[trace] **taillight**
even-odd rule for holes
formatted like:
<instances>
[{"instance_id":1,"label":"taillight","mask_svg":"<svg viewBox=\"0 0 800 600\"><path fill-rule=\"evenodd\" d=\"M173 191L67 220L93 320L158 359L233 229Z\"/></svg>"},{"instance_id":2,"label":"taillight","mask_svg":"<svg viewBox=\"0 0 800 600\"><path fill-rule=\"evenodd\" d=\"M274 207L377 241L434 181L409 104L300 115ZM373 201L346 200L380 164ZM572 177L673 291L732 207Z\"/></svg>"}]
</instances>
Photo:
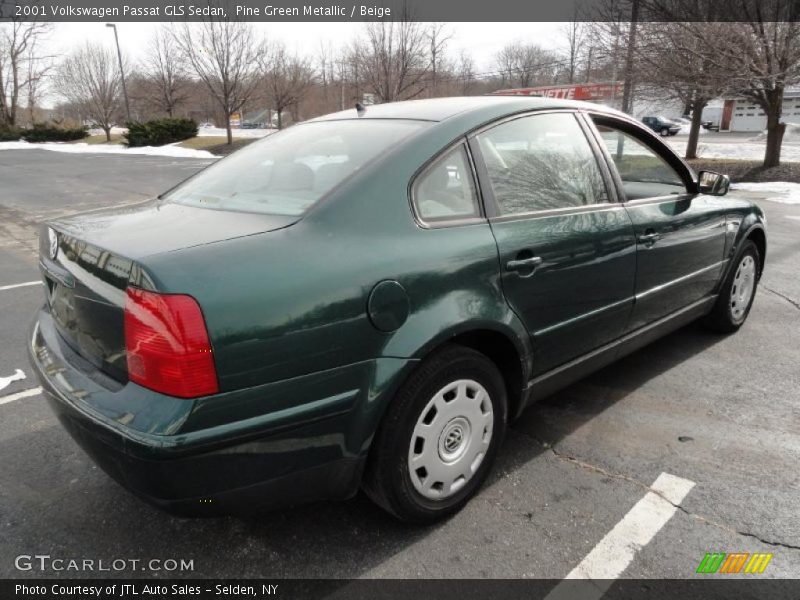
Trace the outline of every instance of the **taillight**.
<instances>
[{"instance_id":1,"label":"taillight","mask_svg":"<svg viewBox=\"0 0 800 600\"><path fill-rule=\"evenodd\" d=\"M195 299L188 295L162 294L128 287L125 308L125 340L129 379L142 386L171 396L190 398L213 394L219 391L212 351L201 309Z\"/></svg>"}]
</instances>

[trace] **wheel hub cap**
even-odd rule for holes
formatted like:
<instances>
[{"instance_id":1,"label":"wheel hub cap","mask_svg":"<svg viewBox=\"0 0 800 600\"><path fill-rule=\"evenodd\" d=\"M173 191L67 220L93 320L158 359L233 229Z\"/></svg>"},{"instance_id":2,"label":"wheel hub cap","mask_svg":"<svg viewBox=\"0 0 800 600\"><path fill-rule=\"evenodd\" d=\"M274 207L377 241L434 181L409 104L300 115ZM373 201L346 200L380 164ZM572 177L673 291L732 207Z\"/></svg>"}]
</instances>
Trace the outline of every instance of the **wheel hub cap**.
<instances>
[{"instance_id":1,"label":"wheel hub cap","mask_svg":"<svg viewBox=\"0 0 800 600\"><path fill-rule=\"evenodd\" d=\"M730 303L731 315L735 321L740 321L744 318L751 301L755 287L756 273L755 261L752 256L746 255L742 260L737 268L731 288L730 299Z\"/></svg>"},{"instance_id":2,"label":"wheel hub cap","mask_svg":"<svg viewBox=\"0 0 800 600\"><path fill-rule=\"evenodd\" d=\"M494 418L491 400L485 388L474 380L458 380L449 384L437 392L422 411L412 434L408 456L409 473L415 489L425 498L437 500L444 499L454 494L472 478L482 463L490 445Z\"/></svg>"}]
</instances>

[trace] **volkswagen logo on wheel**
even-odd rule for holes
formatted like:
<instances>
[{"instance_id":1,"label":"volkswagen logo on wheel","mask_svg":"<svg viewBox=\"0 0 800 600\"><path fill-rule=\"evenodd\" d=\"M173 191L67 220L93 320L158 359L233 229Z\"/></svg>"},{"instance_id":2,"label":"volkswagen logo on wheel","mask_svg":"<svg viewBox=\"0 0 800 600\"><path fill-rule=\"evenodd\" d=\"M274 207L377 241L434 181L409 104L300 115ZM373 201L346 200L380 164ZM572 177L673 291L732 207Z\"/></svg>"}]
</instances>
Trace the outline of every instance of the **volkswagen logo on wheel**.
<instances>
[{"instance_id":1,"label":"volkswagen logo on wheel","mask_svg":"<svg viewBox=\"0 0 800 600\"><path fill-rule=\"evenodd\" d=\"M58 238L56 232L52 228L48 228L49 253L50 259L55 259L57 255L58 251Z\"/></svg>"}]
</instances>

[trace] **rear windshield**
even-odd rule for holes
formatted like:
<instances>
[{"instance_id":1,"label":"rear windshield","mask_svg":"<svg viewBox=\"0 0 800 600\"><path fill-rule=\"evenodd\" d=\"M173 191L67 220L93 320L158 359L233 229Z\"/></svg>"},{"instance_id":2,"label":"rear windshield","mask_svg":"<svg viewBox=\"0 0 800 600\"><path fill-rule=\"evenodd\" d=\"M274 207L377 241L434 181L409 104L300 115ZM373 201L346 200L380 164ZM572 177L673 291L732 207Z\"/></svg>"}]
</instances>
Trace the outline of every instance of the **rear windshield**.
<instances>
[{"instance_id":1,"label":"rear windshield","mask_svg":"<svg viewBox=\"0 0 800 600\"><path fill-rule=\"evenodd\" d=\"M292 216L300 215L340 182L380 154L428 123L422 121L365 119L315 122L297 125L254 143L213 165L171 191L165 198L175 203L221 210L243 211Z\"/></svg>"}]
</instances>

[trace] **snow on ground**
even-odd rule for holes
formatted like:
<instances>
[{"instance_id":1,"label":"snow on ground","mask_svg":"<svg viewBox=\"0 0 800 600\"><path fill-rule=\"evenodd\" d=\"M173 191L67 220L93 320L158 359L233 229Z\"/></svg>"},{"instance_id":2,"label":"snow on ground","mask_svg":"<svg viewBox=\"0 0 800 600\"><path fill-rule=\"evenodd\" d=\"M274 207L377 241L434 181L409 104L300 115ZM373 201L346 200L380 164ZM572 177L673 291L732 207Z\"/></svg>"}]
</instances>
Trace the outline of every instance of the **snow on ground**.
<instances>
[{"instance_id":1,"label":"snow on ground","mask_svg":"<svg viewBox=\"0 0 800 600\"><path fill-rule=\"evenodd\" d=\"M800 204L800 183L784 182L742 182L731 185L731 192L740 191L754 192L764 196L758 198L786 204Z\"/></svg>"},{"instance_id":2,"label":"snow on ground","mask_svg":"<svg viewBox=\"0 0 800 600\"><path fill-rule=\"evenodd\" d=\"M119 127L115 126L110 128L110 133L113 135L121 135L128 132L128 129L125 127ZM93 128L88 130L88 133L92 136L105 135L105 131L100 128Z\"/></svg>"},{"instance_id":3,"label":"snow on ground","mask_svg":"<svg viewBox=\"0 0 800 600\"><path fill-rule=\"evenodd\" d=\"M9 142L0 142L0 150L34 150L39 149L67 153L108 154L117 154L140 155L163 156L179 158L218 158L207 151L180 147L176 145L169 145L158 147L144 147L128 148L124 145L112 144L60 143L55 142L41 143L30 143L23 141L13 141Z\"/></svg>"},{"instance_id":4,"label":"snow on ground","mask_svg":"<svg viewBox=\"0 0 800 600\"><path fill-rule=\"evenodd\" d=\"M783 139L784 142L800 142L800 124L787 122ZM749 139L748 141L757 142L766 142L767 136L767 131L765 130L754 137Z\"/></svg>"},{"instance_id":5,"label":"snow on ground","mask_svg":"<svg viewBox=\"0 0 800 600\"><path fill-rule=\"evenodd\" d=\"M265 137L276 131L275 129L233 129L232 132L234 138L258 138ZM224 137L228 135L225 129L216 127L200 127L198 130L198 137L206 137L215 136Z\"/></svg>"},{"instance_id":6,"label":"snow on ground","mask_svg":"<svg viewBox=\"0 0 800 600\"><path fill-rule=\"evenodd\" d=\"M684 135L690 135L691 123L685 123L681 122L681 127L678 133ZM700 126L699 131L699 135L704 135L708 133L708 130Z\"/></svg>"},{"instance_id":7,"label":"snow on ground","mask_svg":"<svg viewBox=\"0 0 800 600\"><path fill-rule=\"evenodd\" d=\"M698 144L698 156L702 158L723 159L763 160L765 151L765 144L747 141L739 142L711 142ZM800 145L790 144L783 144L781 154L781 161L800 162ZM678 140L669 139L668 142L679 155L684 156L687 142Z\"/></svg>"}]
</instances>

